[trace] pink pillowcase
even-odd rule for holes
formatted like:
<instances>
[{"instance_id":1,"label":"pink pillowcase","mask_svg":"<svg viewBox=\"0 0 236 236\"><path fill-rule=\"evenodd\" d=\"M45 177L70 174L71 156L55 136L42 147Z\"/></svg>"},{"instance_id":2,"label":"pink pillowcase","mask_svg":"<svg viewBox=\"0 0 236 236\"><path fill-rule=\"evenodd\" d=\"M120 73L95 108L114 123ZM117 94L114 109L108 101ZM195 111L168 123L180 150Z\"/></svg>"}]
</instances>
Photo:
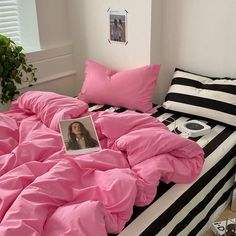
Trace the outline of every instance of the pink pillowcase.
<instances>
[{"instance_id":1,"label":"pink pillowcase","mask_svg":"<svg viewBox=\"0 0 236 236\"><path fill-rule=\"evenodd\" d=\"M89 103L103 104L107 104L115 106L124 107L129 109L138 110L144 112L153 112L152 103L152 98L160 68L160 64L149 65L135 69L131 70L123 71L118 72L106 67L91 60L87 60L85 66L85 80L78 98L83 101Z\"/></svg>"}]
</instances>

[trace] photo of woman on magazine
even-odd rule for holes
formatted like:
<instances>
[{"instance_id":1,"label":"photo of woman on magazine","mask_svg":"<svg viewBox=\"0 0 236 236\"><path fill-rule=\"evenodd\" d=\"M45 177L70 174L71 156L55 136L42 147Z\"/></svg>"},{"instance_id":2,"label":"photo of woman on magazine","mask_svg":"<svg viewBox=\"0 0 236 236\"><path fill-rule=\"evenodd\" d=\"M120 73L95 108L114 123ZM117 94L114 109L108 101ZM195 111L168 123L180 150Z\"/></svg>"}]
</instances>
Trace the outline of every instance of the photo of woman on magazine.
<instances>
[{"instance_id":1,"label":"photo of woman on magazine","mask_svg":"<svg viewBox=\"0 0 236 236\"><path fill-rule=\"evenodd\" d=\"M88 117L82 117L82 118L66 120L60 121L60 127L64 145L67 152L70 153L83 153L87 152L100 150L100 145L93 122L90 116L86 116Z\"/></svg>"},{"instance_id":2,"label":"photo of woman on magazine","mask_svg":"<svg viewBox=\"0 0 236 236\"><path fill-rule=\"evenodd\" d=\"M74 150L79 149L90 148L99 146L97 140L96 140L93 138L91 136L89 132L86 128L82 123L78 121L74 121L69 125L68 130L69 136L69 140L67 146L67 150Z\"/></svg>"}]
</instances>

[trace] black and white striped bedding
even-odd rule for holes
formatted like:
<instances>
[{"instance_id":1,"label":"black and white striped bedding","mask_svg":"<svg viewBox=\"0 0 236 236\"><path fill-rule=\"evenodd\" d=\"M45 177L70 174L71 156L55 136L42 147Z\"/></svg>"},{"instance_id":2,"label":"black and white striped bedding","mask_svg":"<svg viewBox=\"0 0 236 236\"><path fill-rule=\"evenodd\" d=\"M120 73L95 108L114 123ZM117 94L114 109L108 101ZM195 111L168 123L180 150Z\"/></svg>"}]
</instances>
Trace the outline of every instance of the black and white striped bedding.
<instances>
[{"instance_id":1,"label":"black and white striped bedding","mask_svg":"<svg viewBox=\"0 0 236 236\"><path fill-rule=\"evenodd\" d=\"M236 159L235 161L236 151L236 131L232 128L227 128L222 125L208 122L212 129L210 134L204 136L191 139L197 142L204 150L206 159L202 173L194 183L188 184L166 184L162 183L158 186L157 195L152 204L143 208L139 208L135 207L133 216L119 236L134 236L139 235L143 236L164 235L179 235L183 236L188 235L202 235L205 230L210 227L211 223L228 204L232 193L235 173ZM190 118L171 113L164 113L161 109L157 109L157 111L152 115L166 124L171 131L178 133L177 126L180 122L184 122ZM125 112L127 109L98 105L91 105L90 110L95 111L104 110L114 112Z\"/></svg>"},{"instance_id":2,"label":"black and white striped bedding","mask_svg":"<svg viewBox=\"0 0 236 236\"><path fill-rule=\"evenodd\" d=\"M236 79L226 78L215 78L199 75L179 69L176 69L172 81L171 85L166 96L165 102L163 103L163 107L168 110L176 111L188 114L192 114L198 116L203 117L227 124L236 127Z\"/></svg>"}]
</instances>

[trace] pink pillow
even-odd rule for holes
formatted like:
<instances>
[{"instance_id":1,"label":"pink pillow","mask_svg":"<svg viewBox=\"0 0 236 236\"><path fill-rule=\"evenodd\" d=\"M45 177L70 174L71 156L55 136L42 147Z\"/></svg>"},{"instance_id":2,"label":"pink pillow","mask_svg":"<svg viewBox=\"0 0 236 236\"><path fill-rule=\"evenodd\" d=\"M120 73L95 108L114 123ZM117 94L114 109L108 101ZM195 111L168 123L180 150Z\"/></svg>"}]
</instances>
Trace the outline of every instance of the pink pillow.
<instances>
[{"instance_id":1,"label":"pink pillow","mask_svg":"<svg viewBox=\"0 0 236 236\"><path fill-rule=\"evenodd\" d=\"M150 65L131 70L123 71L118 72L106 67L91 60L87 60L85 66L85 80L78 98L88 103L107 104L115 106L124 107L129 109L138 110L144 112L153 112L152 103L152 98L160 68L160 64Z\"/></svg>"}]
</instances>

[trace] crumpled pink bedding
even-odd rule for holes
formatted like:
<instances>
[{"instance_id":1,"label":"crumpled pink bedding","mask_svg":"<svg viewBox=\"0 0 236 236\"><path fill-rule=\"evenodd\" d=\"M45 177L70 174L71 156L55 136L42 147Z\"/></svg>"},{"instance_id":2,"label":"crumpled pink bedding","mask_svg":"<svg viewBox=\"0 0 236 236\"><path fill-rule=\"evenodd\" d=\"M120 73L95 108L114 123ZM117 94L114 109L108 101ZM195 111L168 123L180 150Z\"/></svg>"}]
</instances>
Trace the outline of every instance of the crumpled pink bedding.
<instances>
[{"instance_id":1,"label":"crumpled pink bedding","mask_svg":"<svg viewBox=\"0 0 236 236\"><path fill-rule=\"evenodd\" d=\"M160 181L168 182L185 183L194 181L201 171L204 161L204 154L201 148L194 142L172 133L160 122L155 118L134 112L117 113L99 112L88 112L88 105L80 100L48 92L26 92L13 102L9 111L0 114L0 236L17 236L22 235L37 236L41 235L56 236L62 235L99 236L120 232L131 216L134 205L144 206L150 203L156 195L157 187ZM59 120L64 119L81 117L89 114L92 116L102 147L101 151L77 155L66 154L59 131Z\"/></svg>"}]
</instances>

